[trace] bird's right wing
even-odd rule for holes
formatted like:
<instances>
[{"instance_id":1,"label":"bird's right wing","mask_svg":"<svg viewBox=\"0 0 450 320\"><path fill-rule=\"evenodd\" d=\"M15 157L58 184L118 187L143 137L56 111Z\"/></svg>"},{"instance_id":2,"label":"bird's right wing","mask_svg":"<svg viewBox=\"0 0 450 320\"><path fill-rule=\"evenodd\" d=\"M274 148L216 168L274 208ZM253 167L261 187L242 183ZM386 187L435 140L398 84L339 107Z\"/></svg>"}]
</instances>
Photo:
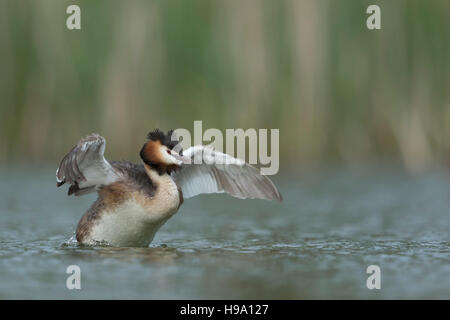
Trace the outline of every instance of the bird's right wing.
<instances>
[{"instance_id":1,"label":"bird's right wing","mask_svg":"<svg viewBox=\"0 0 450 320\"><path fill-rule=\"evenodd\" d=\"M80 141L62 160L56 172L56 178L58 187L67 182L71 185L68 194L82 195L87 193L94 192L99 186L109 184L119 179L121 174L111 166L111 165L104 157L104 153L106 142L104 138L97 134L92 134L80 140Z\"/></svg>"}]
</instances>

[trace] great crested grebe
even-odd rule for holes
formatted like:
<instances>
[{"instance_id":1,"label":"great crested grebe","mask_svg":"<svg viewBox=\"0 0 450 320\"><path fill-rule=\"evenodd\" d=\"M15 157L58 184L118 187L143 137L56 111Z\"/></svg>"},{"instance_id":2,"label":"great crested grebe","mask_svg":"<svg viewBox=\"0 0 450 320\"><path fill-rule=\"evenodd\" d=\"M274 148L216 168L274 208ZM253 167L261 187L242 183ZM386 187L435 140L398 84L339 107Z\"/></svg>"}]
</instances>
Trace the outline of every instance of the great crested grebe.
<instances>
[{"instance_id":1,"label":"great crested grebe","mask_svg":"<svg viewBox=\"0 0 450 320\"><path fill-rule=\"evenodd\" d=\"M251 198L275 200L281 201L281 196L277 189L269 178L260 174L258 170L241 160L213 150L209 146L198 145L177 153L174 149L178 142L172 139L172 130L165 134L158 129L148 134L148 139L139 153L144 164L136 164L126 161L109 161L104 158L106 140L98 134L92 134L82 139L62 160L56 173L57 187L69 183L68 195L79 196L93 192L98 192L98 198L79 221L76 232L77 241L84 244L95 244L101 242L114 246L148 246L158 230L172 215L176 213L183 202L183 198L188 198L205 193L220 193L225 192L237 198ZM226 162L203 161L200 165L191 160L198 156L206 156L206 154L222 157Z\"/></svg>"}]
</instances>

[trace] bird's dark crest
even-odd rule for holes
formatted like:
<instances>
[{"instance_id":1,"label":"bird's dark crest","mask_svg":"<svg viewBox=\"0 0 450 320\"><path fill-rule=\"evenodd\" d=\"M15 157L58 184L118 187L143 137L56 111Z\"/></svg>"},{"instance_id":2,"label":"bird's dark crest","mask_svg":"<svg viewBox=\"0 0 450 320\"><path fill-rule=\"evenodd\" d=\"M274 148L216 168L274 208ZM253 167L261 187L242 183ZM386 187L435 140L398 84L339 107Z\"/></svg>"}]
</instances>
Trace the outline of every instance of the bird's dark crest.
<instances>
[{"instance_id":1,"label":"bird's dark crest","mask_svg":"<svg viewBox=\"0 0 450 320\"><path fill-rule=\"evenodd\" d=\"M173 149L178 143L179 142L177 138L173 135L174 130L169 130L166 135L162 130L156 129L155 130L148 133L147 138L154 141L158 141L163 145L167 146L169 149Z\"/></svg>"}]
</instances>

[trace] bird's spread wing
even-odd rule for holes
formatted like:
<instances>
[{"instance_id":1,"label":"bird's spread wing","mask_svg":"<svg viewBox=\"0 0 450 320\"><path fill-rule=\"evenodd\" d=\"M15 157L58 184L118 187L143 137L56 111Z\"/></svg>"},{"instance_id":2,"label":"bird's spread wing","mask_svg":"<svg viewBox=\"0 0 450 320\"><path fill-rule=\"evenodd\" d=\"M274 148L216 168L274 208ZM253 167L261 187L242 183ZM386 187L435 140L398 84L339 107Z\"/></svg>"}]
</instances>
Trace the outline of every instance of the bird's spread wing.
<instances>
[{"instance_id":1,"label":"bird's spread wing","mask_svg":"<svg viewBox=\"0 0 450 320\"><path fill-rule=\"evenodd\" d=\"M56 178L58 187L67 182L72 186L69 189L69 194L81 195L95 191L98 186L109 184L115 181L119 178L120 173L116 171L104 157L104 153L106 142L104 138L97 134L92 134L80 140L80 141L62 160L59 167L56 172Z\"/></svg>"},{"instance_id":2,"label":"bird's spread wing","mask_svg":"<svg viewBox=\"0 0 450 320\"><path fill-rule=\"evenodd\" d=\"M250 198L276 200L281 201L282 197L272 182L267 176L261 175L258 169L248 164L241 160L220 152L214 151L211 147L198 145L183 151L182 159L184 163L179 170L172 173L175 181L182 191L184 198L188 198L205 193L221 193L225 192L236 198ZM202 160L200 164L196 164L195 158Z\"/></svg>"}]
</instances>

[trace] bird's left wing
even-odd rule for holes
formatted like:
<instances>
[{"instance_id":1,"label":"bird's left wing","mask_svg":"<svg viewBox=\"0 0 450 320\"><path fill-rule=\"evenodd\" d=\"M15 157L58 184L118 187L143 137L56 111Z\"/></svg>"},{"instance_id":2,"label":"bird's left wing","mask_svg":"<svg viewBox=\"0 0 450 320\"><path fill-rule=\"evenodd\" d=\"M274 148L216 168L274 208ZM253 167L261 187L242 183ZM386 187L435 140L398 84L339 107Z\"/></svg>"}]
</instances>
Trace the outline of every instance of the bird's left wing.
<instances>
[{"instance_id":1,"label":"bird's left wing","mask_svg":"<svg viewBox=\"0 0 450 320\"><path fill-rule=\"evenodd\" d=\"M172 173L174 180L181 189L184 198L189 198L199 194L210 193L221 193L225 192L234 197L243 199L247 198L277 200L282 201L281 195L273 183L267 176L261 175L258 169L248 164L241 160L220 152L214 150L208 146L198 145L183 151L183 155L181 158L184 163L179 170ZM195 157L201 158L201 163L195 164Z\"/></svg>"}]
</instances>

